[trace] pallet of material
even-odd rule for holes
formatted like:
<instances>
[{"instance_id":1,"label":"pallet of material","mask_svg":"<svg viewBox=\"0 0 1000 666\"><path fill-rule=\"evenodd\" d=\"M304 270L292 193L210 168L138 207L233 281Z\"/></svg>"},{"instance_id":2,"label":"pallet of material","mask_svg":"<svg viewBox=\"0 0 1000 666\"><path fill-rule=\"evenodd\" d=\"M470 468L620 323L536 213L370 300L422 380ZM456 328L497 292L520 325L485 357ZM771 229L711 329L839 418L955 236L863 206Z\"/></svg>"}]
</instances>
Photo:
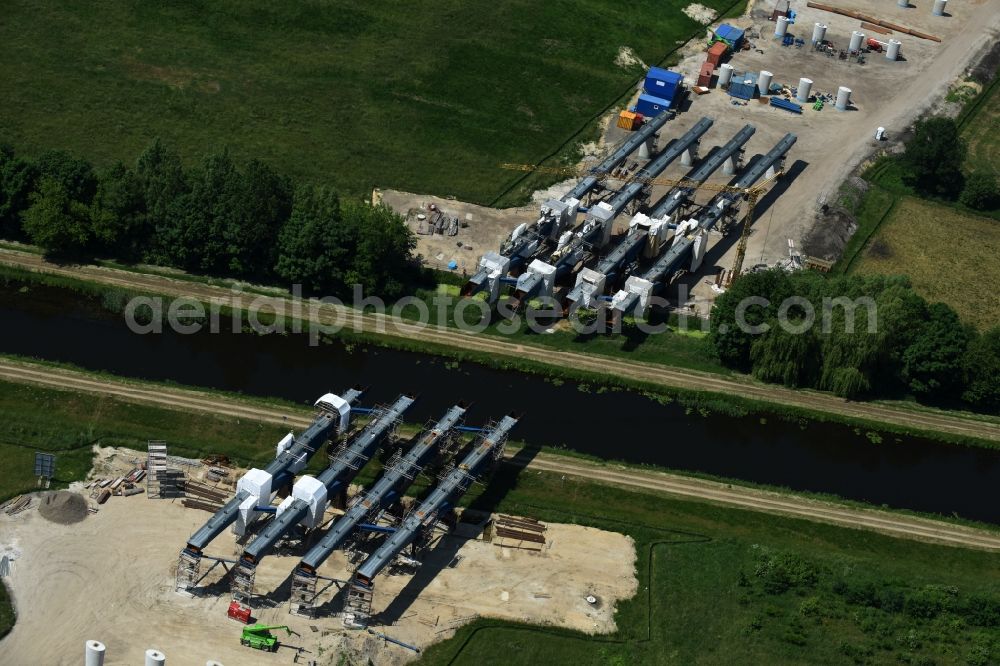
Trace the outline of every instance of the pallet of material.
<instances>
[{"instance_id":1,"label":"pallet of material","mask_svg":"<svg viewBox=\"0 0 1000 666\"><path fill-rule=\"evenodd\" d=\"M533 542L515 539L508 537L498 537L493 540L493 544L498 547L503 548L525 550L535 552L540 552L544 549L544 544Z\"/></svg>"},{"instance_id":2,"label":"pallet of material","mask_svg":"<svg viewBox=\"0 0 1000 666\"><path fill-rule=\"evenodd\" d=\"M547 529L545 525L533 519L520 517L514 517L500 514L496 517L494 524L499 527L529 530L536 532L543 532Z\"/></svg>"},{"instance_id":3,"label":"pallet of material","mask_svg":"<svg viewBox=\"0 0 1000 666\"><path fill-rule=\"evenodd\" d=\"M6 506L6 514L12 516L17 514L27 508L30 503L30 496L19 495L8 503Z\"/></svg>"},{"instance_id":4,"label":"pallet of material","mask_svg":"<svg viewBox=\"0 0 1000 666\"><path fill-rule=\"evenodd\" d=\"M881 34L886 35L893 35L893 30L864 21L861 22L861 27L868 30Z\"/></svg>"},{"instance_id":5,"label":"pallet of material","mask_svg":"<svg viewBox=\"0 0 1000 666\"><path fill-rule=\"evenodd\" d=\"M221 507L221 505L190 498L186 498L181 501L182 505L188 508L200 509L210 513L216 513Z\"/></svg>"},{"instance_id":6,"label":"pallet of material","mask_svg":"<svg viewBox=\"0 0 1000 666\"><path fill-rule=\"evenodd\" d=\"M527 541L527 542L545 544L545 536L536 532L510 529L502 527L495 527L495 535L498 537L512 539L519 541Z\"/></svg>"},{"instance_id":7,"label":"pallet of material","mask_svg":"<svg viewBox=\"0 0 1000 666\"><path fill-rule=\"evenodd\" d=\"M104 504L109 499L111 495L111 491L105 487L100 493L97 498L97 504Z\"/></svg>"}]
</instances>

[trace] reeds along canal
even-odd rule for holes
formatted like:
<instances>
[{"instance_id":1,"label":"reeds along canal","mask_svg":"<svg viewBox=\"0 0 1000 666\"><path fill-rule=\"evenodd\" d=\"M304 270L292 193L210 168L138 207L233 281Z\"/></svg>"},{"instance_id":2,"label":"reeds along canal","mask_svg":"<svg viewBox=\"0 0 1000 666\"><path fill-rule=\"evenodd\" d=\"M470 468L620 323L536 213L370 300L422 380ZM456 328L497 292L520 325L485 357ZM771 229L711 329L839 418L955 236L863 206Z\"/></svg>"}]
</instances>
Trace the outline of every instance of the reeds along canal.
<instances>
[{"instance_id":1,"label":"reeds along canal","mask_svg":"<svg viewBox=\"0 0 1000 666\"><path fill-rule=\"evenodd\" d=\"M142 336L129 331L122 316L105 310L98 301L64 289L35 285L25 290L12 282L0 287L0 352L36 357L119 375L306 402L327 391L359 384L371 387L366 404L386 402L405 390L421 396L408 418L424 422L460 399L473 404L466 421L471 424L510 410L524 414L516 437L532 445L562 447L603 458L704 473L799 490L834 494L849 499L1000 524L1000 451L882 433L878 435L831 423L794 423L776 417L707 415L675 403L666 404L641 394L566 381L554 383L536 375L455 362L425 354L335 342L310 348L305 335L267 335L201 332L187 336L168 331Z\"/></svg>"}]
</instances>

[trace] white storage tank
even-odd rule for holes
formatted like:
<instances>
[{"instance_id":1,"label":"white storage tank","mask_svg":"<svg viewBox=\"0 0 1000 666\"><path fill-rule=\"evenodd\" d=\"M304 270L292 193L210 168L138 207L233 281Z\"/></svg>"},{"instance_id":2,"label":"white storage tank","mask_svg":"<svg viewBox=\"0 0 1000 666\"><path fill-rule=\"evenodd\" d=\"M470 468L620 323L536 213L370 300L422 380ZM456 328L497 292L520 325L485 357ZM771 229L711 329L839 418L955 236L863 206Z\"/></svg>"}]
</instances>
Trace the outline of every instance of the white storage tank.
<instances>
[{"instance_id":1,"label":"white storage tank","mask_svg":"<svg viewBox=\"0 0 1000 666\"><path fill-rule=\"evenodd\" d=\"M776 22L775 35L776 38L782 38L786 35L788 28L789 21L787 17L783 16L779 16Z\"/></svg>"},{"instance_id":2,"label":"white storage tank","mask_svg":"<svg viewBox=\"0 0 1000 666\"><path fill-rule=\"evenodd\" d=\"M95 640L88 640L85 644L85 666L103 666L105 656L106 648L104 644Z\"/></svg>"},{"instance_id":3,"label":"white storage tank","mask_svg":"<svg viewBox=\"0 0 1000 666\"><path fill-rule=\"evenodd\" d=\"M155 649L147 649L145 653L145 666L165 666L165 655L161 652Z\"/></svg>"},{"instance_id":4,"label":"white storage tank","mask_svg":"<svg viewBox=\"0 0 1000 666\"><path fill-rule=\"evenodd\" d=\"M757 83L760 95L768 95L773 77L771 72L765 70L760 72Z\"/></svg>"},{"instance_id":5,"label":"white storage tank","mask_svg":"<svg viewBox=\"0 0 1000 666\"><path fill-rule=\"evenodd\" d=\"M886 51L886 58L892 61L898 60L901 47L901 42L894 39L890 39L887 46Z\"/></svg>"},{"instance_id":6,"label":"white storage tank","mask_svg":"<svg viewBox=\"0 0 1000 666\"><path fill-rule=\"evenodd\" d=\"M797 90L796 97L797 101L804 103L808 102L809 97L811 93L811 88L813 84L813 80L806 78L800 78Z\"/></svg>"},{"instance_id":7,"label":"white storage tank","mask_svg":"<svg viewBox=\"0 0 1000 666\"><path fill-rule=\"evenodd\" d=\"M812 38L812 44L816 44L824 40L826 35L827 27L825 24L819 23L815 23Z\"/></svg>"},{"instance_id":8,"label":"white storage tank","mask_svg":"<svg viewBox=\"0 0 1000 666\"><path fill-rule=\"evenodd\" d=\"M734 67L727 63L721 65L718 83L720 88L728 86L731 81L734 71Z\"/></svg>"},{"instance_id":9,"label":"white storage tank","mask_svg":"<svg viewBox=\"0 0 1000 666\"><path fill-rule=\"evenodd\" d=\"M860 50L864 42L865 36L863 32L857 31L853 31L851 39L849 45L849 52L856 52Z\"/></svg>"},{"instance_id":10,"label":"white storage tank","mask_svg":"<svg viewBox=\"0 0 1000 666\"><path fill-rule=\"evenodd\" d=\"M846 111L850 103L850 99L852 91L849 88L841 86L838 91L835 108L841 111Z\"/></svg>"},{"instance_id":11,"label":"white storage tank","mask_svg":"<svg viewBox=\"0 0 1000 666\"><path fill-rule=\"evenodd\" d=\"M945 13L947 2L947 0L935 0L932 11L932 14L936 16L943 16Z\"/></svg>"}]
</instances>

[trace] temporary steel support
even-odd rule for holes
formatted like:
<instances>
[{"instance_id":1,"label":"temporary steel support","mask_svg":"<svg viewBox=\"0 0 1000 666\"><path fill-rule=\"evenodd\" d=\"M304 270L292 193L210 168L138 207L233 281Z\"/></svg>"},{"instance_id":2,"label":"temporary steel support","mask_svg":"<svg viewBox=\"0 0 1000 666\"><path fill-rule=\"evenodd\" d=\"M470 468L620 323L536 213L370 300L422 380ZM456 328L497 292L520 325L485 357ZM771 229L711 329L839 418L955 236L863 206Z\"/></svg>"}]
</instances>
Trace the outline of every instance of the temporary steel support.
<instances>
[{"instance_id":1,"label":"temporary steel support","mask_svg":"<svg viewBox=\"0 0 1000 666\"><path fill-rule=\"evenodd\" d=\"M698 227L695 232L677 240L640 278L652 289L665 284L681 265L691 251L697 234L711 230L741 196L739 193L729 192L720 194L714 198L698 221ZM732 187L737 190L748 190L774 165L780 161L798 139L794 134L789 133L784 136L769 152L750 167ZM640 308L641 297L639 293L619 292L611 304L617 316L633 314Z\"/></svg>"},{"instance_id":2,"label":"temporary steel support","mask_svg":"<svg viewBox=\"0 0 1000 666\"><path fill-rule=\"evenodd\" d=\"M346 488L361 469L389 437L401 417L416 399L403 394L390 406L375 413L374 417L365 427L316 479L326 488L328 498ZM276 516L244 550L241 560L243 566L255 566L271 549L280 538L303 520L310 510L309 502L296 498L287 508Z\"/></svg>"},{"instance_id":3,"label":"temporary steel support","mask_svg":"<svg viewBox=\"0 0 1000 666\"><path fill-rule=\"evenodd\" d=\"M623 187L608 203L613 212L613 216L620 214L631 201L647 186L649 181L659 176L668 166L685 152L692 148L714 123L714 119L707 117L703 117L687 132L664 150L639 171L635 176L634 180Z\"/></svg>"},{"instance_id":4,"label":"temporary steel support","mask_svg":"<svg viewBox=\"0 0 1000 666\"><path fill-rule=\"evenodd\" d=\"M360 591L371 590L373 578L410 544L416 540L422 532L435 524L443 511L460 498L483 472L490 461L497 459L511 430L519 420L512 416L505 416L499 423L490 427L479 436L468 453L459 464L446 474L439 484L419 507L405 518L397 530L370 556L359 567L352 578L351 587ZM356 609L352 609L355 615L353 620L356 625L363 626L368 618L357 613Z\"/></svg>"},{"instance_id":5,"label":"temporary steel support","mask_svg":"<svg viewBox=\"0 0 1000 666\"><path fill-rule=\"evenodd\" d=\"M466 410L463 406L457 405L448 410L442 418L430 428L424 431L407 454L388 467L380 478L363 497L357 499L348 509L330 528L323 537L302 559L299 567L313 573L338 548L345 542L362 522L399 498L428 461L436 454L441 443L445 441L461 422Z\"/></svg>"},{"instance_id":6,"label":"temporary steel support","mask_svg":"<svg viewBox=\"0 0 1000 666\"><path fill-rule=\"evenodd\" d=\"M685 180L698 184L705 182L711 175L739 152L743 146L755 133L755 127L747 124L729 141L717 151L701 163ZM692 196L695 188L691 187L676 187L671 190L654 205L648 215L651 219L660 219L671 215Z\"/></svg>"},{"instance_id":7,"label":"temporary steel support","mask_svg":"<svg viewBox=\"0 0 1000 666\"><path fill-rule=\"evenodd\" d=\"M274 479L272 486L275 490L292 478L294 471L302 468L321 446L346 424L342 423L339 413L318 402L319 412L312 423L300 436L295 438L291 446L276 457L264 470L268 474ZM205 525L193 534L187 542L187 548L196 554L201 553L210 542L237 519L241 503L248 497L248 493L239 492L207 521ZM359 389L351 389L339 396L349 405L361 397L363 391Z\"/></svg>"},{"instance_id":8,"label":"temporary steel support","mask_svg":"<svg viewBox=\"0 0 1000 666\"><path fill-rule=\"evenodd\" d=\"M507 266L497 275L491 275L492 269L485 266L480 268L467 282L461 291L464 296L472 296L490 285L491 281L506 275L507 270L518 267L539 248L544 240L552 235L556 219L542 215L534 225L524 230L515 240L511 238L501 249L499 256L507 260ZM578 201L588 192L598 185L601 179L620 165L641 145L650 140L673 115L665 112L649 120L634 134L619 146L599 164L570 191L559 200L563 202Z\"/></svg>"}]
</instances>

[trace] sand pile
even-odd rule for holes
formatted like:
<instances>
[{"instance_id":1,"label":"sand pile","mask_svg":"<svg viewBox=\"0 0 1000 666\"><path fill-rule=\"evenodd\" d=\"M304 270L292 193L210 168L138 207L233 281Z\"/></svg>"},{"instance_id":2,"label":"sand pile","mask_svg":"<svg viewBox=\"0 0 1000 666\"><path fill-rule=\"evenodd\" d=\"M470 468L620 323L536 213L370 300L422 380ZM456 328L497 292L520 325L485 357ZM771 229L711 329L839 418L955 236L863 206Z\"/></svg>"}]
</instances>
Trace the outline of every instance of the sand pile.
<instances>
[{"instance_id":1,"label":"sand pile","mask_svg":"<svg viewBox=\"0 0 1000 666\"><path fill-rule=\"evenodd\" d=\"M70 524L82 521L88 514L88 504L82 495L68 491L49 492L42 496L38 510L43 517L50 521L61 524Z\"/></svg>"}]
</instances>

